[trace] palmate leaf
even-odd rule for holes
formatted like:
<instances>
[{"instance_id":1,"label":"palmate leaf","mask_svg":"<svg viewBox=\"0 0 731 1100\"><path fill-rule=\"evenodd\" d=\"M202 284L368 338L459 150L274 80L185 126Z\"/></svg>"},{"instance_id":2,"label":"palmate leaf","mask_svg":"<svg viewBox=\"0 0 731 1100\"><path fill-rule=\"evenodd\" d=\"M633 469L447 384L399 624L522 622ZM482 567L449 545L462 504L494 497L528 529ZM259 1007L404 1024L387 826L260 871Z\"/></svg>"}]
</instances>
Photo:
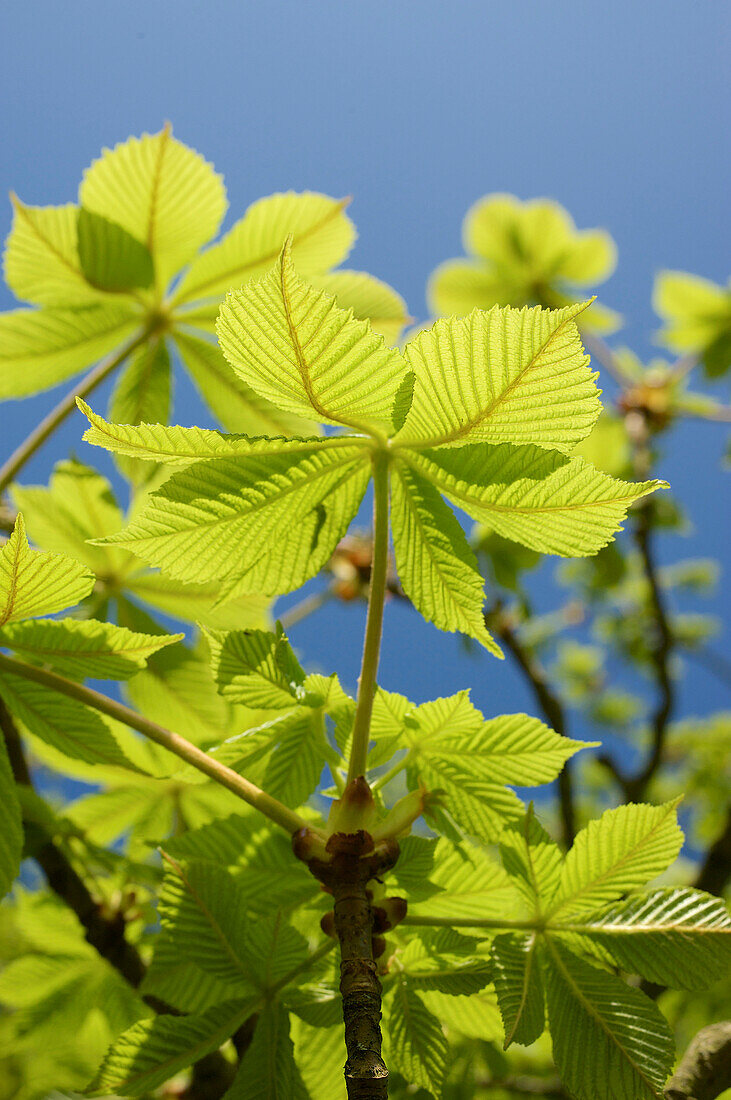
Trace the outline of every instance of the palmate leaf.
<instances>
[{"instance_id":1,"label":"palmate leaf","mask_svg":"<svg viewBox=\"0 0 731 1100\"><path fill-rule=\"evenodd\" d=\"M100 290L116 292L149 287L155 278L152 257L147 247L128 233L115 222L92 212L82 207L77 214L78 255L83 275L90 284Z\"/></svg>"},{"instance_id":2,"label":"palmate leaf","mask_svg":"<svg viewBox=\"0 0 731 1100\"><path fill-rule=\"evenodd\" d=\"M218 460L196 464L176 474L150 497L144 512L124 531L104 541L110 545L122 545L181 581L200 582L231 577L237 579L252 569L278 539L288 534L331 493L335 494L342 483L361 472L367 460L362 448L355 443L351 446L319 448L315 453L292 457L288 454ZM299 546L299 559L285 563L290 566L290 583L302 584L308 575L309 546ZM331 545L322 552L331 552L340 534L336 534ZM348 522L360 504L357 498Z\"/></svg>"},{"instance_id":3,"label":"palmate leaf","mask_svg":"<svg viewBox=\"0 0 731 1100\"><path fill-rule=\"evenodd\" d=\"M239 631L209 635L213 673L220 694L232 701L254 707L278 709L294 706L298 700L298 689L304 683L305 675L281 627L275 633L260 631Z\"/></svg>"},{"instance_id":4,"label":"palmate leaf","mask_svg":"<svg viewBox=\"0 0 731 1100\"><path fill-rule=\"evenodd\" d=\"M416 608L426 619L445 631L461 631L476 639L497 657L503 654L486 629L482 610L483 598L483 582L478 570L476 559L455 516L445 505L432 485L405 464L399 464L395 470L392 483L392 510L391 519L397 568L404 590Z\"/></svg>"},{"instance_id":5,"label":"palmate leaf","mask_svg":"<svg viewBox=\"0 0 731 1100\"><path fill-rule=\"evenodd\" d=\"M725 373L731 363L731 286L723 287L709 280L681 271L665 271L657 274L653 293L653 306L666 324L658 335L664 345L678 352L699 355L708 377L715 378Z\"/></svg>"},{"instance_id":6,"label":"palmate leaf","mask_svg":"<svg viewBox=\"0 0 731 1100\"><path fill-rule=\"evenodd\" d=\"M32 550L27 541L22 513L19 513L10 537L0 550L0 627L30 617L50 614L76 604L88 594L94 586L95 578L79 563L61 555Z\"/></svg>"},{"instance_id":7,"label":"palmate leaf","mask_svg":"<svg viewBox=\"0 0 731 1100\"><path fill-rule=\"evenodd\" d=\"M595 945L624 969L658 983L684 989L702 989L709 986L726 972L731 961L731 919L722 900L699 891L686 888L667 888L632 896L581 922L579 934L583 945Z\"/></svg>"},{"instance_id":8,"label":"palmate leaf","mask_svg":"<svg viewBox=\"0 0 731 1100\"><path fill-rule=\"evenodd\" d=\"M399 950L397 957L398 981L406 982L410 988L419 993L431 990L450 995L468 995L479 991L492 981L492 966L486 957L474 953L468 954L475 942L449 932L445 928L441 943L438 936L414 936L403 950ZM447 941L453 937L453 944Z\"/></svg>"},{"instance_id":9,"label":"palmate leaf","mask_svg":"<svg viewBox=\"0 0 731 1100\"><path fill-rule=\"evenodd\" d=\"M280 914L251 921L248 917L245 891L226 870L208 862L190 861L182 865L168 857L169 867L166 871L160 902L160 912L166 944L159 944L176 957L181 955L215 977L249 991L254 987L265 991L306 961L308 955L306 941Z\"/></svg>"},{"instance_id":10,"label":"palmate leaf","mask_svg":"<svg viewBox=\"0 0 731 1100\"><path fill-rule=\"evenodd\" d=\"M332 297L303 283L295 272L288 243L274 269L261 280L229 293L220 311L217 329L220 346L235 372L250 387L283 410L323 422L352 427L359 431L370 428L390 433L402 425L411 400L411 379L400 353L386 347L382 337L375 335L367 321L356 321L349 312L338 308Z\"/></svg>"},{"instance_id":11,"label":"palmate leaf","mask_svg":"<svg viewBox=\"0 0 731 1100\"><path fill-rule=\"evenodd\" d=\"M306 274L322 273L341 262L349 252L355 238L355 228L345 213L346 202L335 200L324 195L310 192L300 193L288 192L269 196L251 205L244 216L222 239L199 256L191 265L177 289L174 299L176 305L208 299L219 299L233 286L239 286L266 273L276 260L287 237L292 236L292 254L299 270Z\"/></svg>"},{"instance_id":12,"label":"palmate leaf","mask_svg":"<svg viewBox=\"0 0 731 1100\"><path fill-rule=\"evenodd\" d=\"M4 897L18 875L23 847L23 832L21 811L16 790L15 781L2 734L0 734L0 898Z\"/></svg>"},{"instance_id":13,"label":"palmate leaf","mask_svg":"<svg viewBox=\"0 0 731 1100\"><path fill-rule=\"evenodd\" d=\"M91 212L114 221L145 246L153 256L157 281L161 286L216 233L226 208L225 190L221 179L196 152L174 139L170 127L166 126L160 133L130 139L103 153L85 172L79 195L82 206Z\"/></svg>"},{"instance_id":14,"label":"palmate leaf","mask_svg":"<svg viewBox=\"0 0 731 1100\"><path fill-rule=\"evenodd\" d=\"M77 373L133 335L139 323L139 316L130 305L116 304L90 305L84 308L57 307L40 310L15 310L0 315L0 399L19 398L54 386Z\"/></svg>"},{"instance_id":15,"label":"palmate leaf","mask_svg":"<svg viewBox=\"0 0 731 1100\"><path fill-rule=\"evenodd\" d=\"M101 1096L113 1092L129 1096L145 1096L184 1068L220 1047L257 1007L257 998L249 1000L230 1000L211 1008L199 1015L178 1017L164 1016L138 1022L116 1039L108 1051L97 1075L86 1091L86 1095Z\"/></svg>"},{"instance_id":16,"label":"palmate leaf","mask_svg":"<svg viewBox=\"0 0 731 1100\"><path fill-rule=\"evenodd\" d=\"M498 917L508 918L520 910L520 897L507 873L484 849L467 845L459 849L445 839L439 839L434 857L434 869L429 878L433 884L442 888L441 892L427 898L415 900L409 907L409 912L424 917L459 919Z\"/></svg>"},{"instance_id":17,"label":"palmate leaf","mask_svg":"<svg viewBox=\"0 0 731 1100\"><path fill-rule=\"evenodd\" d=\"M558 889L551 903L551 919L583 911L590 911L640 886L661 873L676 859L684 838L677 822L676 808L679 799L662 805L630 804L607 811L578 834L564 862Z\"/></svg>"},{"instance_id":18,"label":"palmate leaf","mask_svg":"<svg viewBox=\"0 0 731 1100\"><path fill-rule=\"evenodd\" d=\"M313 435L316 427L308 421L279 409L248 386L234 373L217 345L190 333L177 330L174 337L183 364L190 375L202 399L223 427L232 432L244 433L248 436ZM217 305L211 327L218 312Z\"/></svg>"},{"instance_id":19,"label":"palmate leaf","mask_svg":"<svg viewBox=\"0 0 731 1100\"><path fill-rule=\"evenodd\" d=\"M48 486L14 486L12 493L14 502L23 513L28 532L33 541L44 550L73 557L99 574L114 572L128 555L113 548L92 546L88 540L115 533L123 526L124 517L116 502L110 483L95 470L76 461L57 462Z\"/></svg>"},{"instance_id":20,"label":"palmate leaf","mask_svg":"<svg viewBox=\"0 0 731 1100\"><path fill-rule=\"evenodd\" d=\"M86 403L79 399L77 403L92 425L84 435L85 441L104 448L114 453L149 461L161 462L171 466L187 466L201 460L234 456L311 453L323 448L351 447L353 443L326 437L292 438L263 436L227 435L216 430L193 427L168 426L161 423L110 423L95 413Z\"/></svg>"},{"instance_id":21,"label":"palmate leaf","mask_svg":"<svg viewBox=\"0 0 731 1100\"><path fill-rule=\"evenodd\" d=\"M545 1014L543 990L538 955L538 937L534 934L528 936L505 934L495 937L492 945L491 956L494 967L495 987L505 1030L504 1050L513 1042L529 1045L538 1039L543 1032L545 1024Z\"/></svg>"},{"instance_id":22,"label":"palmate leaf","mask_svg":"<svg viewBox=\"0 0 731 1100\"><path fill-rule=\"evenodd\" d=\"M119 767L135 772L145 772L128 758L98 712L76 701L20 676L2 673L0 677L0 696L13 716L33 734L65 755L89 764Z\"/></svg>"},{"instance_id":23,"label":"palmate leaf","mask_svg":"<svg viewBox=\"0 0 731 1100\"><path fill-rule=\"evenodd\" d=\"M404 357L415 376L414 403L398 436L399 442L424 446L476 442L534 444L565 452L588 435L600 412L598 393L574 320L587 304L552 311L538 308L518 310L495 307L487 312L475 311L467 318L442 320L419 334L404 347Z\"/></svg>"},{"instance_id":24,"label":"palmate leaf","mask_svg":"<svg viewBox=\"0 0 731 1100\"><path fill-rule=\"evenodd\" d=\"M290 1034L289 1013L276 1002L265 1009L258 1018L253 1040L242 1060L234 1082L222 1100L309 1100L310 1094L305 1086L294 1058L294 1049Z\"/></svg>"},{"instance_id":25,"label":"palmate leaf","mask_svg":"<svg viewBox=\"0 0 731 1100\"><path fill-rule=\"evenodd\" d=\"M448 1054L448 1044L439 1020L426 1006L419 995L398 973L395 978L393 990L384 999L384 1042L387 1064L394 1070L402 1074L409 1084L421 1086L435 1097L440 1097L442 1084L447 1070Z\"/></svg>"},{"instance_id":26,"label":"palmate leaf","mask_svg":"<svg viewBox=\"0 0 731 1100\"><path fill-rule=\"evenodd\" d=\"M56 671L76 679L86 678L122 680L135 675L144 667L148 658L164 647L183 639L184 635L152 635L137 633L111 623L88 620L65 619L57 621L30 621L14 624L0 629L0 644L16 651L24 659L51 665Z\"/></svg>"},{"instance_id":27,"label":"palmate leaf","mask_svg":"<svg viewBox=\"0 0 731 1100\"><path fill-rule=\"evenodd\" d=\"M354 318L369 320L373 331L383 336L389 346L396 343L404 327L410 320L404 300L387 284L366 273L346 270L341 270L322 275L307 273L307 281L314 287L325 291L336 299L340 308L353 311ZM295 262L300 271L300 266L295 255Z\"/></svg>"},{"instance_id":28,"label":"palmate leaf","mask_svg":"<svg viewBox=\"0 0 731 1100\"><path fill-rule=\"evenodd\" d=\"M612 974L592 966L549 938L545 979L549 1021L553 1042L553 1054L564 1085L579 1100L658 1100L674 1058L674 1041L667 1023L653 1002L640 991L628 986Z\"/></svg>"},{"instance_id":29,"label":"palmate leaf","mask_svg":"<svg viewBox=\"0 0 731 1100\"><path fill-rule=\"evenodd\" d=\"M558 888L563 860L561 851L539 823L530 804L525 817L519 822L507 822L500 838L500 849L503 865L508 873L515 888L521 893L531 914L539 916L546 910Z\"/></svg>"},{"instance_id":30,"label":"palmate leaf","mask_svg":"<svg viewBox=\"0 0 731 1100\"><path fill-rule=\"evenodd\" d=\"M431 989L420 994L422 1000L427 1007L449 1031L468 1038L476 1039L482 1042L503 1042L504 1031L495 993L490 989L468 996L445 994Z\"/></svg>"},{"instance_id":31,"label":"palmate leaf","mask_svg":"<svg viewBox=\"0 0 731 1100\"><path fill-rule=\"evenodd\" d=\"M142 569L129 574L126 578L126 588L130 595L139 599L154 608L176 619L197 622L210 629L231 630L239 628L257 629L269 624L269 600L265 597L250 596L220 604L220 584L215 582L199 585L188 585L153 571Z\"/></svg>"},{"instance_id":32,"label":"palmate leaf","mask_svg":"<svg viewBox=\"0 0 731 1100\"><path fill-rule=\"evenodd\" d=\"M8 285L19 299L39 305L52 306L76 306L94 304L112 300L99 289L89 284L84 276L78 250L78 226L79 208L73 204L39 207L27 206L11 194L14 215L12 229L7 241L4 256L4 276Z\"/></svg>"},{"instance_id":33,"label":"palmate leaf","mask_svg":"<svg viewBox=\"0 0 731 1100\"><path fill-rule=\"evenodd\" d=\"M321 713L302 706L239 736L230 738L211 753L216 759L258 783L272 795L290 805L298 806L304 803L317 787L326 762L339 759L330 748L325 737Z\"/></svg>"},{"instance_id":34,"label":"palmate leaf","mask_svg":"<svg viewBox=\"0 0 731 1100\"><path fill-rule=\"evenodd\" d=\"M498 445L469 445L454 449L431 449L419 454L406 452L403 457L457 506L504 537L518 542L536 551L574 557L595 554L612 539L632 502L667 484L657 480L641 483L628 483L614 479L595 469L581 458L568 459L563 455L534 446Z\"/></svg>"},{"instance_id":35,"label":"palmate leaf","mask_svg":"<svg viewBox=\"0 0 731 1100\"><path fill-rule=\"evenodd\" d=\"M109 407L109 416L115 422L137 424L146 421L166 423L169 418L172 399L172 372L169 352L164 339L149 341L140 348L118 376ZM127 478L134 484L144 483L153 471L153 467L121 457L117 459L117 464Z\"/></svg>"}]
</instances>

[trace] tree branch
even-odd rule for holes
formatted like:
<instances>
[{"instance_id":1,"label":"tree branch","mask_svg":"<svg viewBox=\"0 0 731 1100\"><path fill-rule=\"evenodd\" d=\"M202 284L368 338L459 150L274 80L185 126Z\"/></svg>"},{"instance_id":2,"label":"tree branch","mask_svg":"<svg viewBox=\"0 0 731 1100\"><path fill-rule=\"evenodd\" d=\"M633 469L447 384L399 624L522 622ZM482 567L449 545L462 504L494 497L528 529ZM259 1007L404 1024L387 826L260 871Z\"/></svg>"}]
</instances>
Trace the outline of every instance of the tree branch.
<instances>
[{"instance_id":1,"label":"tree branch","mask_svg":"<svg viewBox=\"0 0 731 1100\"><path fill-rule=\"evenodd\" d=\"M499 606L495 617L490 619L490 625L516 662L531 690L538 706L550 727L561 736L568 736L565 712L560 700L553 692L544 669L531 652L523 646L517 632ZM558 778L559 801L562 825L562 839L567 848L572 845L576 832L576 823L571 762L567 760Z\"/></svg>"},{"instance_id":2,"label":"tree branch","mask_svg":"<svg viewBox=\"0 0 731 1100\"><path fill-rule=\"evenodd\" d=\"M724 828L707 851L694 884L695 888L718 896L722 896L731 877L731 806L728 806Z\"/></svg>"},{"instance_id":3,"label":"tree branch","mask_svg":"<svg viewBox=\"0 0 731 1100\"><path fill-rule=\"evenodd\" d=\"M731 1086L731 1021L724 1021L709 1026L701 1030L692 1040L675 1073L665 1089L666 1100L713 1100Z\"/></svg>"},{"instance_id":4,"label":"tree branch","mask_svg":"<svg viewBox=\"0 0 731 1100\"><path fill-rule=\"evenodd\" d=\"M292 835L307 824L301 817L261 789L179 735L162 727L122 704L92 689L47 670L0 653L0 667L12 674L40 684L89 706L136 730L177 756L234 793Z\"/></svg>"},{"instance_id":5,"label":"tree branch","mask_svg":"<svg viewBox=\"0 0 731 1100\"><path fill-rule=\"evenodd\" d=\"M0 493L12 482L26 463L76 408L76 398L87 396L131 355L150 335L151 330L146 326L119 349L96 366L63 398L24 440L0 469Z\"/></svg>"}]
</instances>

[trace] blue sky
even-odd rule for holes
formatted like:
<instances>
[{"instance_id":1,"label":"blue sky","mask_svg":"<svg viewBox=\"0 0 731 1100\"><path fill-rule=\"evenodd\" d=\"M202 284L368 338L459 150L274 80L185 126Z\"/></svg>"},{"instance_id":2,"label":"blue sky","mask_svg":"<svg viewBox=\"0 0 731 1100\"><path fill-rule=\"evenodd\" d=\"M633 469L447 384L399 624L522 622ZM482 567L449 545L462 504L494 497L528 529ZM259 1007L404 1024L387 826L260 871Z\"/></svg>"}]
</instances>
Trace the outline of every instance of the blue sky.
<instances>
[{"instance_id":1,"label":"blue sky","mask_svg":"<svg viewBox=\"0 0 731 1100\"><path fill-rule=\"evenodd\" d=\"M125 0L125 4L5 0L1 35L0 193L13 189L29 204L74 200L81 171L102 148L171 120L178 136L204 153L225 176L230 202L229 225L254 199L277 190L307 188L354 197L351 209L360 237L349 264L383 277L403 293L414 316L425 319L424 283L437 263L460 252L460 226L466 207L487 191L512 191L522 198L550 195L568 207L580 227L606 226L619 244L619 270L602 289L602 300L626 316L623 339L647 358L657 324L649 303L653 276L660 267L678 267L724 282L729 275L729 5L721 0L591 3L562 0L528 2L371 0L358 4L332 0L198 3ZM390 607L386 619L384 684L419 701L472 683L474 700L489 714L531 707L516 674L487 656L465 661L457 640L420 625L406 609ZM679 429L661 469L690 511L695 533L686 539L664 538L659 553L666 562L685 554L727 558L728 528L722 521L721 427L690 424ZM359 655L344 650L343 635L361 628L360 612L336 607L300 627L294 636L305 661L354 684ZM53 394L3 408L4 450L14 445L51 405ZM697 670L681 701L684 714L729 704L729 696L708 674ZM58 445L91 462L99 458L80 441L80 417L64 429ZM182 423L203 422L191 393L182 388L176 409ZM26 481L46 481L55 447L28 466ZM550 564L540 574L537 603L550 608L554 599ZM0 207L2 232L10 227L10 204ZM3 291L0 307L12 307L12 297ZM729 610L727 596L713 610Z\"/></svg>"}]
</instances>

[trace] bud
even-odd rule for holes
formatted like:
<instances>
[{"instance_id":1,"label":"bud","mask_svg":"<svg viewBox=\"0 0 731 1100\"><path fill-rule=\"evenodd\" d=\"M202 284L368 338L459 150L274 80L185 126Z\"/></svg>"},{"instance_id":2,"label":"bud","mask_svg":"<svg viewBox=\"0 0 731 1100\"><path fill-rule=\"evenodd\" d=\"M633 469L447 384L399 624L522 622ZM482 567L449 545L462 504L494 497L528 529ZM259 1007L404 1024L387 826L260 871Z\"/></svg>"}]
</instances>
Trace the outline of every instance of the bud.
<instances>
[{"instance_id":1,"label":"bud","mask_svg":"<svg viewBox=\"0 0 731 1100\"><path fill-rule=\"evenodd\" d=\"M315 860L328 861L325 838L320 831L307 827L303 827L292 836L292 848L296 857L306 863Z\"/></svg>"},{"instance_id":2,"label":"bud","mask_svg":"<svg viewBox=\"0 0 731 1100\"><path fill-rule=\"evenodd\" d=\"M386 940L383 936L379 935L372 936L372 946L373 958L377 959L385 953L387 945Z\"/></svg>"},{"instance_id":3,"label":"bud","mask_svg":"<svg viewBox=\"0 0 731 1100\"><path fill-rule=\"evenodd\" d=\"M324 934L332 938L337 939L337 936L335 928L335 922L334 911L330 910L323 915L320 922L320 927Z\"/></svg>"},{"instance_id":4,"label":"bud","mask_svg":"<svg viewBox=\"0 0 731 1100\"><path fill-rule=\"evenodd\" d=\"M375 823L377 816L376 805L368 783L362 775L349 782L340 798L334 801L331 807L327 824L327 836L337 833L354 834L360 831L372 832L371 825Z\"/></svg>"},{"instance_id":5,"label":"bud","mask_svg":"<svg viewBox=\"0 0 731 1100\"><path fill-rule=\"evenodd\" d=\"M405 899L398 897L389 897L381 900L373 909L373 927L375 932L380 933L390 930L403 920L407 911L407 903Z\"/></svg>"},{"instance_id":6,"label":"bud","mask_svg":"<svg viewBox=\"0 0 731 1100\"><path fill-rule=\"evenodd\" d=\"M371 830L373 838L376 843L380 840L408 835L414 822L422 815L428 803L429 796L426 788L422 787L417 791L411 792L398 801L383 820L377 823Z\"/></svg>"}]
</instances>

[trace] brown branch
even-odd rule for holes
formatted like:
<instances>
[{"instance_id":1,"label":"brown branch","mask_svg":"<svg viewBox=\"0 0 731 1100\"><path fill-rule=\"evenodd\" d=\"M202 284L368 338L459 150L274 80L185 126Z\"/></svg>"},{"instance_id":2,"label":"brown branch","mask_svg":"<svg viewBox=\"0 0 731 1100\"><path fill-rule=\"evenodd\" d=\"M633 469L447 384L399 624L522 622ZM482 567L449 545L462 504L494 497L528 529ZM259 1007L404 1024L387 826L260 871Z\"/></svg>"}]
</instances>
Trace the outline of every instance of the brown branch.
<instances>
[{"instance_id":1,"label":"brown branch","mask_svg":"<svg viewBox=\"0 0 731 1100\"><path fill-rule=\"evenodd\" d=\"M59 844L34 820L33 828L40 839L31 854L41 868L50 888L76 915L84 930L85 939L121 976L133 989L139 989L146 972L146 966L136 947L127 941L124 915L120 912L110 913L105 911L101 903L95 899ZM233 1080L235 1069L219 1052L214 1052L192 1067L191 1083L186 1093L187 1100L216 1100L224 1094ZM4 703L0 698L0 724L14 778L19 785L34 789L17 726ZM155 1013L181 1015L179 1011L153 995L146 994L141 998Z\"/></svg>"},{"instance_id":2,"label":"brown branch","mask_svg":"<svg viewBox=\"0 0 731 1100\"><path fill-rule=\"evenodd\" d=\"M533 693L534 697L548 724L554 731L562 736L568 736L566 716L562 703L552 690L546 672L531 652L522 644L516 631L499 606L496 615L490 618L490 625L512 656ZM576 824L571 763L568 759L558 777L559 802L562 825L562 838L566 847L571 847L576 833Z\"/></svg>"},{"instance_id":3,"label":"brown branch","mask_svg":"<svg viewBox=\"0 0 731 1100\"><path fill-rule=\"evenodd\" d=\"M600 756L599 761L611 774L621 788L626 802L640 802L644 798L650 782L662 764L668 728L676 708L675 690L670 670L674 641L664 597L659 580L652 542L652 505L646 503L638 509L634 537L639 550L649 591L649 607L652 619L652 635L649 640L650 658L658 690L658 700L650 719L651 745L646 761L633 775L624 773L610 757Z\"/></svg>"},{"instance_id":4,"label":"brown branch","mask_svg":"<svg viewBox=\"0 0 731 1100\"><path fill-rule=\"evenodd\" d=\"M731 806L728 807L724 827L719 835L707 851L702 863L694 884L695 888L718 896L722 896L731 877Z\"/></svg>"},{"instance_id":5,"label":"brown branch","mask_svg":"<svg viewBox=\"0 0 731 1100\"><path fill-rule=\"evenodd\" d=\"M731 1086L731 1021L723 1021L703 1028L692 1040L675 1073L665 1089L665 1100L713 1100Z\"/></svg>"}]
</instances>

